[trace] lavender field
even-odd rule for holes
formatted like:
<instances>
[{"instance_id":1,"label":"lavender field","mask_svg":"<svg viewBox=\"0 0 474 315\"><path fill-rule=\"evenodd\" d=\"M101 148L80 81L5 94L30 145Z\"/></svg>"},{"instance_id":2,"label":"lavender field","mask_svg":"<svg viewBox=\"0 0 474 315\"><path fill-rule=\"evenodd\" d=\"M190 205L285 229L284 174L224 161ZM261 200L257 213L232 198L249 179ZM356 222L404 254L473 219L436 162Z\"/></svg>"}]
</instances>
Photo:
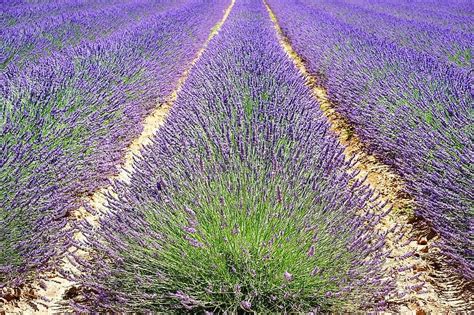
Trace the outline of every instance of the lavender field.
<instances>
[{"instance_id":1,"label":"lavender field","mask_svg":"<svg viewBox=\"0 0 474 315\"><path fill-rule=\"evenodd\" d=\"M415 314L460 313L474 311L474 4L467 0L343 0L339 1L283 0L0 0L0 314L75 312L198 313L282 313L385 312Z\"/></svg>"}]
</instances>

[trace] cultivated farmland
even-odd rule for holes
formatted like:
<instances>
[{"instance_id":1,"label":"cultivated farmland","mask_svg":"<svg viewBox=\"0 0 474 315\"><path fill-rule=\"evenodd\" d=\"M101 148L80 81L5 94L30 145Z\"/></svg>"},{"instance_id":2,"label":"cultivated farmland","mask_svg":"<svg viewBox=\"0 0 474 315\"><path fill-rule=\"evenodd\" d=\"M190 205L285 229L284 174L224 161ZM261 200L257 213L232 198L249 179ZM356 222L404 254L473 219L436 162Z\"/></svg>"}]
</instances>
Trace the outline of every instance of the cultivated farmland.
<instances>
[{"instance_id":1,"label":"cultivated farmland","mask_svg":"<svg viewBox=\"0 0 474 315\"><path fill-rule=\"evenodd\" d=\"M0 313L111 312L218 313L319 312L462 312L474 309L474 128L472 49L474 44L474 6L469 1L423 0L416 1L210 0L46 1L10 0L0 4Z\"/></svg>"}]
</instances>

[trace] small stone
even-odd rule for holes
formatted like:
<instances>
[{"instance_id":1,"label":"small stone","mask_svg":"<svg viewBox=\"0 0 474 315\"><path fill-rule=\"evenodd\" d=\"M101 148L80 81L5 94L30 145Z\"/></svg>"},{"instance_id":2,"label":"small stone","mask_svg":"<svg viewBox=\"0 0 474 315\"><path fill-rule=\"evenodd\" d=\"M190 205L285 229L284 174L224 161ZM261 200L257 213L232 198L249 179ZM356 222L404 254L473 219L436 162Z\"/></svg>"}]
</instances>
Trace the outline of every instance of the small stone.
<instances>
[{"instance_id":1,"label":"small stone","mask_svg":"<svg viewBox=\"0 0 474 315\"><path fill-rule=\"evenodd\" d=\"M428 241L426 237L420 237L418 240L418 244L421 245L426 245Z\"/></svg>"},{"instance_id":2,"label":"small stone","mask_svg":"<svg viewBox=\"0 0 474 315\"><path fill-rule=\"evenodd\" d=\"M423 309L417 308L415 312L416 315L426 315L426 313Z\"/></svg>"}]
</instances>

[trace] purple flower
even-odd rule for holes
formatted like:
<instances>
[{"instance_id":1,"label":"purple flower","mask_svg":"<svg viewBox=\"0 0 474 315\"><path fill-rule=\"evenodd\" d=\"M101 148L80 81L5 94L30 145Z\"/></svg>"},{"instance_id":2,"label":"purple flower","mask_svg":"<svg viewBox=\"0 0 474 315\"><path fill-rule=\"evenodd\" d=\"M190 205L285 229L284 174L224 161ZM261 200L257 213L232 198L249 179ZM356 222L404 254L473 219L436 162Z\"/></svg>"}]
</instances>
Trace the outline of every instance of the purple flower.
<instances>
[{"instance_id":1,"label":"purple flower","mask_svg":"<svg viewBox=\"0 0 474 315\"><path fill-rule=\"evenodd\" d=\"M237 235L239 232L239 226L236 224L235 224L232 230L232 233L233 235Z\"/></svg>"},{"instance_id":2,"label":"purple flower","mask_svg":"<svg viewBox=\"0 0 474 315\"><path fill-rule=\"evenodd\" d=\"M196 216L195 212L190 208L187 206L185 206L185 211L190 217L195 218Z\"/></svg>"},{"instance_id":3,"label":"purple flower","mask_svg":"<svg viewBox=\"0 0 474 315\"><path fill-rule=\"evenodd\" d=\"M204 244L195 239L190 237L186 235L185 238L193 247L200 248L204 247Z\"/></svg>"},{"instance_id":4,"label":"purple flower","mask_svg":"<svg viewBox=\"0 0 474 315\"><path fill-rule=\"evenodd\" d=\"M189 227L185 226L184 228L183 226L183 230L188 233L192 234L196 233L197 230L193 227Z\"/></svg>"},{"instance_id":5,"label":"purple flower","mask_svg":"<svg viewBox=\"0 0 474 315\"><path fill-rule=\"evenodd\" d=\"M251 311L252 304L251 303L251 302L244 300L240 302L240 306L243 310L247 311Z\"/></svg>"},{"instance_id":6,"label":"purple flower","mask_svg":"<svg viewBox=\"0 0 474 315\"><path fill-rule=\"evenodd\" d=\"M311 275L312 276L313 276L317 275L320 271L320 270L317 266L312 270Z\"/></svg>"},{"instance_id":7,"label":"purple flower","mask_svg":"<svg viewBox=\"0 0 474 315\"><path fill-rule=\"evenodd\" d=\"M282 195L280 186L277 186L277 201L278 203L282 203Z\"/></svg>"}]
</instances>

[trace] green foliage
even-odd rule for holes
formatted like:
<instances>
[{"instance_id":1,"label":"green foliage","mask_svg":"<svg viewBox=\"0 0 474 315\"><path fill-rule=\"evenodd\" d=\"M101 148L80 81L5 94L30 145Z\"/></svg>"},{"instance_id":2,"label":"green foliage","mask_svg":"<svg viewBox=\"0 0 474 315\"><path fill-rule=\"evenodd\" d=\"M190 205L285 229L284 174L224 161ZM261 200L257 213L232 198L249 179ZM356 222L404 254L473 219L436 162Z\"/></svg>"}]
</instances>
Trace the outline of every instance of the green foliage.
<instances>
[{"instance_id":1,"label":"green foliage","mask_svg":"<svg viewBox=\"0 0 474 315\"><path fill-rule=\"evenodd\" d=\"M146 248L136 243L124 252L125 266L136 269L140 276L151 277L158 271L166 277L161 281L155 281L154 285L147 285L147 292L157 294L156 310L180 303L169 299L170 293L182 291L197 299L205 308L223 311L237 311L241 300L249 300L256 312L291 310L305 311L317 306L327 309L338 309L344 305L348 307L344 300L325 298L325 292L338 290L338 281L347 276L354 254L345 249L350 233L335 235L329 231L325 222L332 219L333 214L324 211L324 205L314 203L315 194L305 187L295 193L287 182L267 179L265 171L259 175L250 168L242 167L237 170L221 174L209 181L196 181L192 186L172 197L178 204L191 204L187 196L209 196L199 206L193 208L198 224L196 233L190 234L183 230L190 219L184 211L178 213L164 210L162 205L148 205L147 220L152 228L166 236L161 252L150 253ZM125 282L131 295L136 290L143 291L128 274L123 274L121 289ZM313 241L314 234L302 228L307 223L311 223L317 232L318 242ZM186 238L187 234L203 246L193 246ZM308 257L308 252L314 242L316 251L313 257ZM284 276L286 271L294 278L289 282ZM278 189L284 197L278 202ZM312 275L316 267L323 272ZM288 213L290 203L295 211Z\"/></svg>"},{"instance_id":2,"label":"green foliage","mask_svg":"<svg viewBox=\"0 0 474 315\"><path fill-rule=\"evenodd\" d=\"M467 48L465 49L460 49L455 52L455 53L448 56L448 59L452 62L462 67L469 67L472 63L472 53L471 49Z\"/></svg>"}]
</instances>

